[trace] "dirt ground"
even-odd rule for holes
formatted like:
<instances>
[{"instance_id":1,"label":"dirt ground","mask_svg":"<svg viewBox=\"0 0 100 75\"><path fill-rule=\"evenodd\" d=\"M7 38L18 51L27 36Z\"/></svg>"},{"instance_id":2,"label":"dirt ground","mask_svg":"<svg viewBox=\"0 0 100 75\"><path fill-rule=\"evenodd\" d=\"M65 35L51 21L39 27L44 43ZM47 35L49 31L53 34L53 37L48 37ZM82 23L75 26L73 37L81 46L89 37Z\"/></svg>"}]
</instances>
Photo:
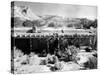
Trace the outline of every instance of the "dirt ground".
<instances>
[{"instance_id":1,"label":"dirt ground","mask_svg":"<svg viewBox=\"0 0 100 75\"><path fill-rule=\"evenodd\" d=\"M32 73L45 72L53 72L49 69L51 68L46 65L33 65L35 64L31 65L27 64L29 65L23 65L16 69L18 70L14 72L18 74L25 73L25 74L28 73ZM73 62L69 62L67 63L63 62L62 66L63 64L63 68L60 70L57 71L66 71L79 70L80 68L81 67L77 64Z\"/></svg>"},{"instance_id":2,"label":"dirt ground","mask_svg":"<svg viewBox=\"0 0 100 75\"><path fill-rule=\"evenodd\" d=\"M51 67L55 65L56 64L47 64L43 65L42 63L42 65L40 64L42 60L45 60L47 58L45 57L38 57L38 56L33 54L32 56L31 54L31 57L26 56L28 55L22 55L21 57L17 56L14 60L14 73L17 74L21 74L26 73L24 74L31 73L36 73L39 72L37 73L42 72L52 72L53 70L51 70ZM58 70L54 70L54 71L68 71L79 70L83 67L79 66L81 65L73 61L68 62L60 61L61 62L57 62L61 64L60 67L62 67ZM81 50L78 54L79 57L83 57L82 58L81 62L80 60L79 63L82 62L86 61L87 59L85 58L90 57L91 57L93 52L81 52ZM28 59L28 63L27 61Z\"/></svg>"}]
</instances>

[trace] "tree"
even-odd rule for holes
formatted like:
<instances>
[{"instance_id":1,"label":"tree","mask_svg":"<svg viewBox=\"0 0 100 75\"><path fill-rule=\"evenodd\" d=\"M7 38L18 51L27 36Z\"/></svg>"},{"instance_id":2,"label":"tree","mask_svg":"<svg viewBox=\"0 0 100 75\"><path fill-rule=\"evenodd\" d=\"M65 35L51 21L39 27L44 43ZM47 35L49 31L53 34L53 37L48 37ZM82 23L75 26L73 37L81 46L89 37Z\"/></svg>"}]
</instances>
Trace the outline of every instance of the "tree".
<instances>
[{"instance_id":1,"label":"tree","mask_svg":"<svg viewBox=\"0 0 100 75\"><path fill-rule=\"evenodd\" d=\"M91 25L92 27L97 28L97 19L95 19Z\"/></svg>"},{"instance_id":2,"label":"tree","mask_svg":"<svg viewBox=\"0 0 100 75\"><path fill-rule=\"evenodd\" d=\"M67 27L71 27L69 28L73 27L73 24L68 24Z\"/></svg>"},{"instance_id":3,"label":"tree","mask_svg":"<svg viewBox=\"0 0 100 75\"><path fill-rule=\"evenodd\" d=\"M52 21L51 23L49 23L48 27L55 27L55 25Z\"/></svg>"},{"instance_id":4,"label":"tree","mask_svg":"<svg viewBox=\"0 0 100 75\"><path fill-rule=\"evenodd\" d=\"M35 25L33 26L41 27L45 25L45 21L43 20L35 20L31 22Z\"/></svg>"},{"instance_id":5,"label":"tree","mask_svg":"<svg viewBox=\"0 0 100 75\"><path fill-rule=\"evenodd\" d=\"M76 23L78 24L74 24L75 28L77 29L81 29L82 28L82 24L78 23L80 24Z\"/></svg>"},{"instance_id":6,"label":"tree","mask_svg":"<svg viewBox=\"0 0 100 75\"><path fill-rule=\"evenodd\" d=\"M26 27L33 27L34 24L31 22L33 21L27 20L23 22L23 26Z\"/></svg>"},{"instance_id":7,"label":"tree","mask_svg":"<svg viewBox=\"0 0 100 75\"><path fill-rule=\"evenodd\" d=\"M91 26L96 27L97 23L96 25L97 21L98 20L93 21L85 18L81 18L83 19L79 19L81 20L81 24L83 25L83 28L88 29L90 29Z\"/></svg>"}]
</instances>

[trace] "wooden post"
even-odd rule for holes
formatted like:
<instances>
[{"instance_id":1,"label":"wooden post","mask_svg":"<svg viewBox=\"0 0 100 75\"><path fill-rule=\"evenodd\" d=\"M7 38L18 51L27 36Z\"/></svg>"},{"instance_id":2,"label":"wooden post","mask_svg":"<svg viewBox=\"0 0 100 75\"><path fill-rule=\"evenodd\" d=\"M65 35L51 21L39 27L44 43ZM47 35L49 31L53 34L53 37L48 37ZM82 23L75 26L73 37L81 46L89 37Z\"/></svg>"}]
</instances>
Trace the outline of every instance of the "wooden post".
<instances>
[{"instance_id":1,"label":"wooden post","mask_svg":"<svg viewBox=\"0 0 100 75\"><path fill-rule=\"evenodd\" d=\"M32 38L30 36L30 53L32 50Z\"/></svg>"},{"instance_id":2,"label":"wooden post","mask_svg":"<svg viewBox=\"0 0 100 75\"><path fill-rule=\"evenodd\" d=\"M49 53L49 41L47 37L47 53Z\"/></svg>"}]
</instances>

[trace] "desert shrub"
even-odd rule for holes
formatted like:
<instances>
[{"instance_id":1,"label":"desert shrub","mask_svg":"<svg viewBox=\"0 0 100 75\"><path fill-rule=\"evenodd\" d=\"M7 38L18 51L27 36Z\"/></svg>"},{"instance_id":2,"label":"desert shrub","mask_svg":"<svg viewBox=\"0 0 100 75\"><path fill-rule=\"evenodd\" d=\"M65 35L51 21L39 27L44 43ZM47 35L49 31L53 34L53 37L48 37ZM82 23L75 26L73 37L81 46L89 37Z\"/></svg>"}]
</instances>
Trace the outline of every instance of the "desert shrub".
<instances>
[{"instance_id":1,"label":"desert shrub","mask_svg":"<svg viewBox=\"0 0 100 75\"><path fill-rule=\"evenodd\" d=\"M37 55L33 53L32 52L32 55L29 59L29 64L32 65L39 65L40 63L40 59L39 59L38 55Z\"/></svg>"},{"instance_id":2,"label":"desert shrub","mask_svg":"<svg viewBox=\"0 0 100 75\"><path fill-rule=\"evenodd\" d=\"M90 50L87 46L87 48L85 48L86 53L87 52L91 52L91 48Z\"/></svg>"},{"instance_id":3,"label":"desert shrub","mask_svg":"<svg viewBox=\"0 0 100 75\"><path fill-rule=\"evenodd\" d=\"M21 66L22 65L30 64L29 63L29 59L28 55L23 55L20 59Z\"/></svg>"},{"instance_id":4,"label":"desert shrub","mask_svg":"<svg viewBox=\"0 0 100 75\"><path fill-rule=\"evenodd\" d=\"M66 51L67 57L69 61L73 61L77 55L78 51L78 49L74 46L69 46L67 50Z\"/></svg>"},{"instance_id":5,"label":"desert shrub","mask_svg":"<svg viewBox=\"0 0 100 75\"><path fill-rule=\"evenodd\" d=\"M32 52L29 54L29 57L33 57L35 54L36 53Z\"/></svg>"},{"instance_id":6,"label":"desert shrub","mask_svg":"<svg viewBox=\"0 0 100 75\"><path fill-rule=\"evenodd\" d=\"M57 56L48 54L46 60L47 63L49 64L53 64L57 62L58 61L58 57Z\"/></svg>"},{"instance_id":7,"label":"desert shrub","mask_svg":"<svg viewBox=\"0 0 100 75\"><path fill-rule=\"evenodd\" d=\"M12 63L13 66L12 67L14 71L14 73L18 71L19 70L21 66L29 64L29 59L28 55L26 55L20 50L15 47L14 48L14 58L11 60L13 60ZM13 56L12 55L12 57L13 57Z\"/></svg>"},{"instance_id":8,"label":"desert shrub","mask_svg":"<svg viewBox=\"0 0 100 75\"><path fill-rule=\"evenodd\" d=\"M97 51L93 51L91 54L95 57L97 58L98 56Z\"/></svg>"},{"instance_id":9,"label":"desert shrub","mask_svg":"<svg viewBox=\"0 0 100 75\"><path fill-rule=\"evenodd\" d=\"M87 59L89 59L85 64L84 62L84 67L87 68L92 69L96 69L97 67L97 58L95 57L90 57Z\"/></svg>"},{"instance_id":10,"label":"desert shrub","mask_svg":"<svg viewBox=\"0 0 100 75\"><path fill-rule=\"evenodd\" d=\"M55 65L51 67L50 70L53 71L58 71L63 69L63 64L61 62L57 62L54 64Z\"/></svg>"},{"instance_id":11,"label":"desert shrub","mask_svg":"<svg viewBox=\"0 0 100 75\"><path fill-rule=\"evenodd\" d=\"M46 65L47 63L47 61L45 60L41 60L40 65Z\"/></svg>"},{"instance_id":12,"label":"desert shrub","mask_svg":"<svg viewBox=\"0 0 100 75\"><path fill-rule=\"evenodd\" d=\"M76 63L80 65L80 67L83 67L80 69L96 69L97 67L97 58L91 54L85 55L87 54L80 54L76 56Z\"/></svg>"},{"instance_id":13,"label":"desert shrub","mask_svg":"<svg viewBox=\"0 0 100 75\"><path fill-rule=\"evenodd\" d=\"M15 46L14 48L14 58L21 57L25 54L21 51L21 50L16 48Z\"/></svg>"},{"instance_id":14,"label":"desert shrub","mask_svg":"<svg viewBox=\"0 0 100 75\"><path fill-rule=\"evenodd\" d=\"M66 50L59 50L55 52L55 54L59 59L61 61L65 61L66 62L70 61L74 61L76 56L77 56L77 54L79 51L79 49L74 46L67 46L69 47L64 49Z\"/></svg>"}]
</instances>

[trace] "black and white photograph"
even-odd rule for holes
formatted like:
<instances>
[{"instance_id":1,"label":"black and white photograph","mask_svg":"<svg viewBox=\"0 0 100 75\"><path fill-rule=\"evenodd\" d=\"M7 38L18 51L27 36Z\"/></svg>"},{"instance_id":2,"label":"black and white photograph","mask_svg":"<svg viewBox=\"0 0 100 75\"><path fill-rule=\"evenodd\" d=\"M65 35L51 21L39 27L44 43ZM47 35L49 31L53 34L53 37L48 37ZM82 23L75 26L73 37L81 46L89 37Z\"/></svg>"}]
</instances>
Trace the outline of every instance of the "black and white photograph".
<instances>
[{"instance_id":1,"label":"black and white photograph","mask_svg":"<svg viewBox=\"0 0 100 75\"><path fill-rule=\"evenodd\" d=\"M12 1L11 4L11 73L16 74L29 74L34 73L53 72L73 71L82 70L93 70L98 68L98 51L97 44L98 46L97 30L98 26L97 11L97 6L83 5L66 4L58 3L50 3L36 2Z\"/></svg>"}]
</instances>

